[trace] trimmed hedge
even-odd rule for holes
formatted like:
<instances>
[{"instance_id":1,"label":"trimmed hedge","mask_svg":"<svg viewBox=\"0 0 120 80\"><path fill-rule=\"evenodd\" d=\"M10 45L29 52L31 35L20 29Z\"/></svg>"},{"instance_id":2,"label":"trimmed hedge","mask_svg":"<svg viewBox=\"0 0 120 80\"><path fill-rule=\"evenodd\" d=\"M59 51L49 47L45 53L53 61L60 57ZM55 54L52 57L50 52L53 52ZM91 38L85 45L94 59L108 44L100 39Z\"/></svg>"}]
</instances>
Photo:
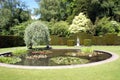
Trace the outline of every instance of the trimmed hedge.
<instances>
[{"instance_id":1,"label":"trimmed hedge","mask_svg":"<svg viewBox=\"0 0 120 80\"><path fill-rule=\"evenodd\" d=\"M98 36L94 36L93 35L92 40L93 45L106 45L106 41L105 37Z\"/></svg>"},{"instance_id":2,"label":"trimmed hedge","mask_svg":"<svg viewBox=\"0 0 120 80\"><path fill-rule=\"evenodd\" d=\"M117 38L117 34L107 34L104 36L106 40L105 40L107 45L115 45L115 41Z\"/></svg>"},{"instance_id":3,"label":"trimmed hedge","mask_svg":"<svg viewBox=\"0 0 120 80\"><path fill-rule=\"evenodd\" d=\"M16 36L0 36L0 48L12 47L21 46L25 45L24 42L23 38Z\"/></svg>"},{"instance_id":4,"label":"trimmed hedge","mask_svg":"<svg viewBox=\"0 0 120 80\"><path fill-rule=\"evenodd\" d=\"M91 46L92 44L92 40L90 39L84 39L84 46Z\"/></svg>"},{"instance_id":5,"label":"trimmed hedge","mask_svg":"<svg viewBox=\"0 0 120 80\"><path fill-rule=\"evenodd\" d=\"M89 34L81 33L79 35L80 41L80 45L84 45L87 46L91 44L96 45L120 45L120 36L118 36L115 34L107 34L103 36L93 36ZM0 48L11 47L21 46L25 46L23 38L22 38L18 36L0 36ZM72 35L72 36L68 38L64 37L60 37L56 35L51 35L51 38L50 45L63 45L74 46L76 42L76 37L77 37L76 35Z\"/></svg>"},{"instance_id":6,"label":"trimmed hedge","mask_svg":"<svg viewBox=\"0 0 120 80\"><path fill-rule=\"evenodd\" d=\"M53 45L66 45L67 43L67 38L65 37L60 37L56 35L51 35L51 39L50 44Z\"/></svg>"},{"instance_id":7,"label":"trimmed hedge","mask_svg":"<svg viewBox=\"0 0 120 80\"><path fill-rule=\"evenodd\" d=\"M75 41L73 40L67 40L67 46L74 46L75 45Z\"/></svg>"},{"instance_id":8,"label":"trimmed hedge","mask_svg":"<svg viewBox=\"0 0 120 80\"><path fill-rule=\"evenodd\" d=\"M92 39L93 35L82 32L80 33L79 34L80 44L83 45L84 45L84 39Z\"/></svg>"},{"instance_id":9,"label":"trimmed hedge","mask_svg":"<svg viewBox=\"0 0 120 80\"><path fill-rule=\"evenodd\" d=\"M87 44L91 45L89 44L96 45L120 45L120 36L118 36L115 34L107 34L103 36L93 36L89 34L84 33L80 33L79 36L80 41L80 45L89 45ZM77 36L74 34L75 35L71 35L69 38L63 37L59 37L56 35L52 35L51 38L51 45L69 45L67 46L72 45L70 46L74 45L73 46L75 45ZM91 41L87 41L86 43L86 39L92 40Z\"/></svg>"},{"instance_id":10,"label":"trimmed hedge","mask_svg":"<svg viewBox=\"0 0 120 80\"><path fill-rule=\"evenodd\" d=\"M105 35L100 37L98 36L94 36L92 37L92 41L94 45L120 45L120 36L117 36L117 34L107 34Z\"/></svg>"},{"instance_id":11,"label":"trimmed hedge","mask_svg":"<svg viewBox=\"0 0 120 80\"><path fill-rule=\"evenodd\" d=\"M120 45L120 36L117 36L114 41L115 46L116 45Z\"/></svg>"}]
</instances>

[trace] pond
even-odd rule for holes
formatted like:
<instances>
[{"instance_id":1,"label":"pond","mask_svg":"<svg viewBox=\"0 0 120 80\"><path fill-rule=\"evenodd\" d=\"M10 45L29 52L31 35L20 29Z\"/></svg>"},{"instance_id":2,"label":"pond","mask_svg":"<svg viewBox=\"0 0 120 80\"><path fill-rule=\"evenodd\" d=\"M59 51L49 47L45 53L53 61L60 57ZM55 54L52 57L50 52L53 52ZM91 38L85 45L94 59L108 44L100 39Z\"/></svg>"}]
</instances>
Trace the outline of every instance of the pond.
<instances>
[{"instance_id":1,"label":"pond","mask_svg":"<svg viewBox=\"0 0 120 80\"><path fill-rule=\"evenodd\" d=\"M33 51L29 51L29 53L20 56L21 60L20 62L15 63L15 65L19 65L32 66L56 66L65 65L69 65L84 64L91 63L100 61L105 60L111 57L113 55L100 51L94 51L94 54L91 55L81 54L81 51L78 49L52 49L50 50Z\"/></svg>"}]
</instances>

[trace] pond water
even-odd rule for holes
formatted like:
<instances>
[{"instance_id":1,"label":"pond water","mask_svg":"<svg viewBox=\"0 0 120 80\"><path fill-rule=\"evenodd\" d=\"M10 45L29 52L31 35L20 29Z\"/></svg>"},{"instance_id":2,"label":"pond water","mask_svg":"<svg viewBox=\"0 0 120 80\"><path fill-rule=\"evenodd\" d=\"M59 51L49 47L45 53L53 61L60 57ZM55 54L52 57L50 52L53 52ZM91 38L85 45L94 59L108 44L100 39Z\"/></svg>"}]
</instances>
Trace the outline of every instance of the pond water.
<instances>
[{"instance_id":1,"label":"pond water","mask_svg":"<svg viewBox=\"0 0 120 80\"><path fill-rule=\"evenodd\" d=\"M27 54L23 55L20 57L22 60L21 62L15 63L15 65L20 65L35 66L51 66L70 65L81 64L85 64L89 63L96 62L107 59L111 57L111 55L103 52L95 51L94 53L96 54L93 56L80 55L77 53L80 53L80 50L76 49L53 49L49 50L41 51L34 52L36 51L32 52L31 51ZM81 63L78 61L82 61ZM56 62L53 61L55 60ZM60 64L55 64L58 63Z\"/></svg>"}]
</instances>

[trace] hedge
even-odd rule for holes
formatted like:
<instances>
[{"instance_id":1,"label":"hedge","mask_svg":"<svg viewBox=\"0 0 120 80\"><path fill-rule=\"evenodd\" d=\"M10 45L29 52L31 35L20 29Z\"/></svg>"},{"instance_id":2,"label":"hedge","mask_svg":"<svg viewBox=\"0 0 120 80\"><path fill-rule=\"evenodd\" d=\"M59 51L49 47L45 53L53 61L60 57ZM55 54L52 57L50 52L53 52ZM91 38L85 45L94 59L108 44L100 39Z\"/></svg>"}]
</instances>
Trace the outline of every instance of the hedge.
<instances>
[{"instance_id":1,"label":"hedge","mask_svg":"<svg viewBox=\"0 0 120 80\"><path fill-rule=\"evenodd\" d=\"M114 41L115 46L116 45L120 45L120 36L117 36Z\"/></svg>"},{"instance_id":2,"label":"hedge","mask_svg":"<svg viewBox=\"0 0 120 80\"><path fill-rule=\"evenodd\" d=\"M93 35L92 40L93 45L106 45L106 38L104 37L98 36L94 36Z\"/></svg>"},{"instance_id":3,"label":"hedge","mask_svg":"<svg viewBox=\"0 0 120 80\"><path fill-rule=\"evenodd\" d=\"M87 39L92 39L92 35L91 34L87 34L87 33L82 32L80 33L79 34L80 44L83 45L84 45L84 40Z\"/></svg>"},{"instance_id":4,"label":"hedge","mask_svg":"<svg viewBox=\"0 0 120 80\"><path fill-rule=\"evenodd\" d=\"M67 43L67 38L65 37L59 37L56 35L51 35L51 39L50 44L53 45L66 45Z\"/></svg>"},{"instance_id":5,"label":"hedge","mask_svg":"<svg viewBox=\"0 0 120 80\"><path fill-rule=\"evenodd\" d=\"M67 46L74 46L75 45L75 41L73 40L67 40Z\"/></svg>"},{"instance_id":6,"label":"hedge","mask_svg":"<svg viewBox=\"0 0 120 80\"><path fill-rule=\"evenodd\" d=\"M84 46L91 46L92 44L92 40L90 39L84 39Z\"/></svg>"},{"instance_id":7,"label":"hedge","mask_svg":"<svg viewBox=\"0 0 120 80\"><path fill-rule=\"evenodd\" d=\"M106 40L105 40L107 45L115 45L115 40L117 40L117 34L107 34L104 36Z\"/></svg>"},{"instance_id":8,"label":"hedge","mask_svg":"<svg viewBox=\"0 0 120 80\"><path fill-rule=\"evenodd\" d=\"M12 47L21 46L25 45L24 42L23 38L16 36L0 36L0 48Z\"/></svg>"},{"instance_id":9,"label":"hedge","mask_svg":"<svg viewBox=\"0 0 120 80\"><path fill-rule=\"evenodd\" d=\"M98 45L120 45L120 36L118 36L115 34L107 34L103 36L93 36L89 34L84 33L80 33L79 36L80 41L80 45L91 45L89 44ZM0 48L11 47L21 46L25 46L23 38L22 38L18 36L0 36ZM71 36L68 38L64 37L60 37L56 35L51 35L51 38L50 45L63 45L74 46L76 43L76 37L77 37L75 34Z\"/></svg>"},{"instance_id":10,"label":"hedge","mask_svg":"<svg viewBox=\"0 0 120 80\"><path fill-rule=\"evenodd\" d=\"M87 41L86 43L86 38L88 40L89 39L90 44L97 45L120 45L120 36L117 36L117 34L107 34L103 36L93 36L89 34L84 33L80 33L79 36L80 41L80 45L87 45L88 43ZM77 35L73 34L75 35L71 35L69 38L63 37L59 37L55 35L52 35L51 38L51 45L66 45L73 44L74 43L75 45L76 41Z\"/></svg>"}]
</instances>

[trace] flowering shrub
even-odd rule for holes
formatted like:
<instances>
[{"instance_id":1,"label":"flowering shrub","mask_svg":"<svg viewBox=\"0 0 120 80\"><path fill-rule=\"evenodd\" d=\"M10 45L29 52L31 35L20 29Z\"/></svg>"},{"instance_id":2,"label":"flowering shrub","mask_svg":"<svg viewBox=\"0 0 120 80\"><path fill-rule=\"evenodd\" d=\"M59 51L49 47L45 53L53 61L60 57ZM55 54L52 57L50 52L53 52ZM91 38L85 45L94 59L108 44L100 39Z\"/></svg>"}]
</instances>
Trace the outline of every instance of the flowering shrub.
<instances>
[{"instance_id":1,"label":"flowering shrub","mask_svg":"<svg viewBox=\"0 0 120 80\"><path fill-rule=\"evenodd\" d=\"M74 16L76 17L74 18L72 23L69 28L70 33L79 33L80 31L84 31L88 30L90 25L88 24L90 24L90 20L86 18L86 16L82 13L81 12L78 16Z\"/></svg>"}]
</instances>

